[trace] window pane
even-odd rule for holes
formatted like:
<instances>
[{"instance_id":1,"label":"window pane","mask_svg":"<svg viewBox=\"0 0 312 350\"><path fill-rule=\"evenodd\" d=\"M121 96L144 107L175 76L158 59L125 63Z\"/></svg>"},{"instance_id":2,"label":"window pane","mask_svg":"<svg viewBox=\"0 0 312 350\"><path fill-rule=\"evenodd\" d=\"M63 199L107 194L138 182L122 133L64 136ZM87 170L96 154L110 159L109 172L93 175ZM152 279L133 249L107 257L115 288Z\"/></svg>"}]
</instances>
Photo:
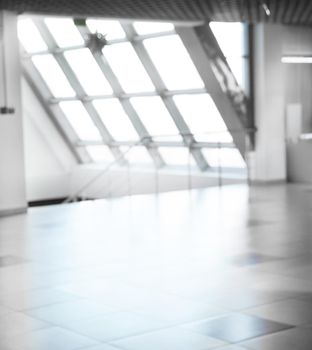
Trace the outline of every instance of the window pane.
<instances>
[{"instance_id":1,"label":"window pane","mask_svg":"<svg viewBox=\"0 0 312 350\"><path fill-rule=\"evenodd\" d=\"M241 155L237 149L222 148L220 149L203 149L203 152L209 165L213 167L217 167L221 165L222 167L239 168L245 168L246 166L245 162Z\"/></svg>"},{"instance_id":2,"label":"window pane","mask_svg":"<svg viewBox=\"0 0 312 350\"><path fill-rule=\"evenodd\" d=\"M93 101L94 106L98 112L104 124L115 140L120 141L129 141L138 139L138 135L135 130L128 116L123 109L120 103L117 99L105 99L101 100L97 100Z\"/></svg>"},{"instance_id":3,"label":"window pane","mask_svg":"<svg viewBox=\"0 0 312 350\"><path fill-rule=\"evenodd\" d=\"M97 145L99 146L87 146L86 148L91 158L94 162L109 162L109 163L114 161L114 158L110 150L107 146L101 145Z\"/></svg>"},{"instance_id":4,"label":"window pane","mask_svg":"<svg viewBox=\"0 0 312 350\"><path fill-rule=\"evenodd\" d=\"M30 53L35 52L47 50L47 45L46 45L37 28L31 19L21 19L19 20L18 21L18 36L25 50Z\"/></svg>"},{"instance_id":5,"label":"window pane","mask_svg":"<svg viewBox=\"0 0 312 350\"><path fill-rule=\"evenodd\" d=\"M120 82L125 92L130 93L135 92L150 91L154 91L155 89L152 83L143 66L130 43L121 43L119 44L110 45L104 47L103 51L109 63Z\"/></svg>"},{"instance_id":6,"label":"window pane","mask_svg":"<svg viewBox=\"0 0 312 350\"><path fill-rule=\"evenodd\" d=\"M80 139L84 141L93 140L102 140L98 130L81 102L79 101L64 101L59 104L65 115L75 131Z\"/></svg>"},{"instance_id":7,"label":"window pane","mask_svg":"<svg viewBox=\"0 0 312 350\"><path fill-rule=\"evenodd\" d=\"M166 86L170 90L175 90L197 88L203 88L204 84L190 57L179 36L177 35L172 35L168 36L143 40L144 44L149 54L160 74Z\"/></svg>"},{"instance_id":8,"label":"window pane","mask_svg":"<svg viewBox=\"0 0 312 350\"><path fill-rule=\"evenodd\" d=\"M240 57L248 53L245 44L244 25L241 23L235 23L215 22L211 22L210 25L211 29L213 32L223 53L227 57L229 56L234 57L232 56Z\"/></svg>"},{"instance_id":9,"label":"window pane","mask_svg":"<svg viewBox=\"0 0 312 350\"><path fill-rule=\"evenodd\" d=\"M172 118L167 109L163 103L160 97L154 96L152 97L143 97L131 98L130 100L132 104L146 128L150 135L161 136L156 140L161 141L169 138L176 140L182 139L178 136L179 132ZM169 137L164 138L165 134L166 135L172 135Z\"/></svg>"},{"instance_id":10,"label":"window pane","mask_svg":"<svg viewBox=\"0 0 312 350\"><path fill-rule=\"evenodd\" d=\"M45 22L53 36L56 42L59 47L70 47L84 44L84 41L78 30L75 25L72 19L66 18L45 18Z\"/></svg>"},{"instance_id":11,"label":"window pane","mask_svg":"<svg viewBox=\"0 0 312 350\"><path fill-rule=\"evenodd\" d=\"M53 56L48 54L49 55L43 55L33 56L32 60L35 66L38 70L42 77L45 81L51 92L55 97L71 97L75 96L75 93L68 81L62 70Z\"/></svg>"},{"instance_id":12,"label":"window pane","mask_svg":"<svg viewBox=\"0 0 312 350\"><path fill-rule=\"evenodd\" d=\"M86 22L89 29L92 33L100 33L105 36L106 40L110 40L121 39L125 38L125 33L123 29L118 21L110 20L100 20L88 19Z\"/></svg>"},{"instance_id":13,"label":"window pane","mask_svg":"<svg viewBox=\"0 0 312 350\"><path fill-rule=\"evenodd\" d=\"M153 161L149 153L145 147L141 146L135 146L137 147L132 147L129 151L125 156L126 159L131 163L141 165L139 164L153 165ZM125 152L130 148L128 147L121 147L121 151L124 153Z\"/></svg>"},{"instance_id":14,"label":"window pane","mask_svg":"<svg viewBox=\"0 0 312 350\"><path fill-rule=\"evenodd\" d=\"M88 95L99 95L112 94L112 89L102 72L98 66L89 49L79 49L77 50L71 50L65 52L65 56L78 78L83 88Z\"/></svg>"},{"instance_id":15,"label":"window pane","mask_svg":"<svg viewBox=\"0 0 312 350\"><path fill-rule=\"evenodd\" d=\"M157 22L134 22L134 27L136 31L139 35L143 35L157 33L172 31L175 29L173 24L171 23Z\"/></svg>"},{"instance_id":16,"label":"window pane","mask_svg":"<svg viewBox=\"0 0 312 350\"><path fill-rule=\"evenodd\" d=\"M174 96L174 100L178 108L183 116L191 131L194 134L197 141L216 142L232 142L232 137L228 132L225 124L219 112L210 96L207 94L199 94L197 95L182 95Z\"/></svg>"},{"instance_id":17,"label":"window pane","mask_svg":"<svg viewBox=\"0 0 312 350\"><path fill-rule=\"evenodd\" d=\"M231 70L235 77L237 82L241 87L245 88L246 86L246 71L247 65L246 58L236 57L228 57L227 60Z\"/></svg>"},{"instance_id":18,"label":"window pane","mask_svg":"<svg viewBox=\"0 0 312 350\"><path fill-rule=\"evenodd\" d=\"M191 160L191 164L194 164L194 160L192 156L190 157L188 149L184 147L160 147L159 150L166 164L171 165L179 165L188 166L189 162L189 160Z\"/></svg>"}]
</instances>

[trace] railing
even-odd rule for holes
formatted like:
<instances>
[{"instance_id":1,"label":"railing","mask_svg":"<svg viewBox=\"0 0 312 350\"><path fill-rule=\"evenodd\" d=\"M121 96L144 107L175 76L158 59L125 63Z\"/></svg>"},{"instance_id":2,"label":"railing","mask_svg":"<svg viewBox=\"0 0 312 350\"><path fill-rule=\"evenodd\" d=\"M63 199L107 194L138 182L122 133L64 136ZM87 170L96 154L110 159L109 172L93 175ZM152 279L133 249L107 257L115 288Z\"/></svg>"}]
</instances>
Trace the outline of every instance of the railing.
<instances>
[{"instance_id":1,"label":"railing","mask_svg":"<svg viewBox=\"0 0 312 350\"><path fill-rule=\"evenodd\" d=\"M195 142L187 144L182 141L166 141L170 138L181 136L181 134L176 134L172 135L159 135L142 139L135 142L125 142L119 143L129 147L126 151L122 152L120 156L113 161L107 164L89 179L82 179L83 185L77 187L69 197L63 202L67 203L79 200L99 198L106 198L123 195L131 195L135 193L141 193L136 188L140 181L140 176L133 176L135 173L148 176L149 188L148 193L157 193L161 192L160 179L160 171L162 171L162 176L168 176L172 168L168 167L164 168L155 166L153 167L140 167L134 166L128 159L135 147L148 145L148 148L159 147L180 147L188 150L185 162L179 168L178 174L184 176L188 185L181 186L189 190L193 189L193 184L195 177L199 178L203 176L207 179L216 180L215 184L210 182L209 186L222 186L231 179L229 176L232 172L232 180L243 181L249 183L249 168L248 161L242 178L243 170L234 172L233 168L222 165L222 155L223 149L236 149L233 143L227 142ZM213 149L217 150L218 160L214 167L210 167L204 172L200 172L196 170L192 163L193 154L194 150L202 150L205 149ZM245 137L245 153L243 156L246 162L250 150L249 139L249 134L254 133L254 130L230 130L231 134L236 133L244 133ZM183 134L184 140L189 136L195 140L201 136L219 135L222 132L204 132L195 134ZM125 166L119 166L123 160ZM162 169L166 169L169 171L164 173ZM116 176L112 179L112 175ZM103 186L105 190L103 194ZM150 184L153 180L153 185Z\"/></svg>"}]
</instances>

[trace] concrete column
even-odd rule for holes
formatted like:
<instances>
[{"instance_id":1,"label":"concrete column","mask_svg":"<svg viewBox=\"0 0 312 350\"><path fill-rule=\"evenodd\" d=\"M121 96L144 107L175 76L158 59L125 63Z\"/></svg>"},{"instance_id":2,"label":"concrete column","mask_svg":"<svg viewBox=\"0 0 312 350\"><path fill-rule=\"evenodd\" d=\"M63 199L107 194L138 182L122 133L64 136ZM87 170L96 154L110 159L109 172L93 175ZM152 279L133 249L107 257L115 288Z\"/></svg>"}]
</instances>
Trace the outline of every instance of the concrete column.
<instances>
[{"instance_id":1,"label":"concrete column","mask_svg":"<svg viewBox=\"0 0 312 350\"><path fill-rule=\"evenodd\" d=\"M283 50L283 26L270 24L257 24L254 29L254 75L255 117L255 121L258 131L256 137L255 151L250 156L249 162L250 168L250 180L257 182L265 182L284 181L286 178L286 163L285 124L284 67L281 61Z\"/></svg>"},{"instance_id":2,"label":"concrete column","mask_svg":"<svg viewBox=\"0 0 312 350\"><path fill-rule=\"evenodd\" d=\"M17 36L17 15L11 12L1 10L0 15L0 116L0 216L25 211L27 207L25 185L24 154L23 132L22 123L21 90L21 68L20 61L19 44Z\"/></svg>"}]
</instances>

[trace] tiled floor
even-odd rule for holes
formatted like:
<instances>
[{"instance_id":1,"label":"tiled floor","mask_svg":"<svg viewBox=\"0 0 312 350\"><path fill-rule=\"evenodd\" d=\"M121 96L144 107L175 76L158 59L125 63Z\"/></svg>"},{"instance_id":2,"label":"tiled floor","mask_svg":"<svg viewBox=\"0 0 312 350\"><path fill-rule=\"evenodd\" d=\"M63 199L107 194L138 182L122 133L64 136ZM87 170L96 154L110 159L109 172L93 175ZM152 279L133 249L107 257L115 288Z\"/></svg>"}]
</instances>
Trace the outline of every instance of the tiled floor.
<instances>
[{"instance_id":1,"label":"tiled floor","mask_svg":"<svg viewBox=\"0 0 312 350\"><path fill-rule=\"evenodd\" d=\"M249 189L244 185L234 185L221 188L143 196L30 209L28 214L0 219L0 350L206 350L210 349L231 350L312 350L312 192L307 190L307 186L283 185L254 187Z\"/></svg>"}]
</instances>

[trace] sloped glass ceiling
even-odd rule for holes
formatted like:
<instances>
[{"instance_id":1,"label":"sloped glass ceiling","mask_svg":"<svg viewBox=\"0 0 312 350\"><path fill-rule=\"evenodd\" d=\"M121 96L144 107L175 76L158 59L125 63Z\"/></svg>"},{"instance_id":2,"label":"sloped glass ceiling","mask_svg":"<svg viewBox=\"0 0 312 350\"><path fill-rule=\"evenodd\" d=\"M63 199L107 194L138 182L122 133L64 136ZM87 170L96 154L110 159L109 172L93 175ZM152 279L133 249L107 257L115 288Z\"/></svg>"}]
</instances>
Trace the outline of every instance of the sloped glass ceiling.
<instances>
[{"instance_id":1,"label":"sloped glass ceiling","mask_svg":"<svg viewBox=\"0 0 312 350\"><path fill-rule=\"evenodd\" d=\"M71 134L75 135L76 141L72 141L74 150L83 147L89 156L88 162L117 162L119 156L125 152L124 159L131 164L142 164L170 166L185 165L191 163L203 169L200 159L212 167L244 168L243 158L233 144L233 140L213 100L205 89L205 85L191 58L188 51L172 23L142 22L121 22L113 20L88 19L77 25L72 18L41 18L21 17L18 24L18 31L22 51L37 72L34 84L40 86L45 85L49 95L48 103L59 106L52 111L58 111L57 120L64 119L71 129ZM246 61L248 57L246 50L244 29L241 23L211 23L211 28L239 84L244 88L246 80ZM105 45L96 50L89 45L91 35L105 38ZM186 147L190 136L193 138L193 151L201 153L199 158Z\"/></svg>"}]
</instances>

